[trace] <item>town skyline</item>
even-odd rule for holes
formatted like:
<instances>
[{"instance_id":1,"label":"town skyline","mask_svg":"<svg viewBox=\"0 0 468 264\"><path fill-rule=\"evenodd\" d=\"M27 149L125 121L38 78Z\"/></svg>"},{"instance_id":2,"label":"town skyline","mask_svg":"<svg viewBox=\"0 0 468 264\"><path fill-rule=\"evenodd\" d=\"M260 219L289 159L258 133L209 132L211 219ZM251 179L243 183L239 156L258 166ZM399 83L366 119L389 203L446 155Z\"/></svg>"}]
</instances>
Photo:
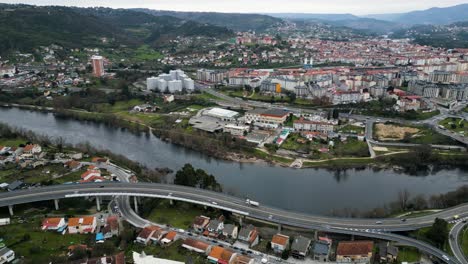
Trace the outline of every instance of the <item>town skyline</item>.
<instances>
[{"instance_id":1,"label":"town skyline","mask_svg":"<svg viewBox=\"0 0 468 264\"><path fill-rule=\"evenodd\" d=\"M442 2L433 0L427 1L406 1L402 0L388 1L380 1L379 5L373 5L371 0L363 0L350 2L343 0L335 0L327 1L326 5L316 0L295 0L289 1L286 7L283 0L275 0L269 1L269 5L265 6L263 2L259 1L253 3L246 0L238 0L234 1L228 0L221 1L209 0L202 0L192 4L191 1L181 0L174 1L166 0L156 0L158 1L144 0L129 1L121 0L114 1L106 0L102 1L86 0L73 0L65 2L58 0L49 1L41 0L26 1L8 0L0 3L13 4L28 4L44 6L54 5L63 6L92 7L129 8L145 8L157 10L180 11L209 12L236 13L300 13L333 14L348 14L361 15L384 14L401 13L413 11L423 10L435 7L441 8L468 3L466 0L449 0Z\"/></svg>"}]
</instances>

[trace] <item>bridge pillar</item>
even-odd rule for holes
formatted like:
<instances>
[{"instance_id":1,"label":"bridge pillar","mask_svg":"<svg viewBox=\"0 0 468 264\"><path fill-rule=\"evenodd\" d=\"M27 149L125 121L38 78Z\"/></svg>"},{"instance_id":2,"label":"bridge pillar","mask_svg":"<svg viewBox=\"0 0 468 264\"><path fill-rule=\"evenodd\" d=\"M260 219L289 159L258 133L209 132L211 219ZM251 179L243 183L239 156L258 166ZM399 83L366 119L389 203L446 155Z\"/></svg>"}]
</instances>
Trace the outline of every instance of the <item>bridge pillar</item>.
<instances>
[{"instance_id":1,"label":"bridge pillar","mask_svg":"<svg viewBox=\"0 0 468 264\"><path fill-rule=\"evenodd\" d=\"M13 216L14 214L13 209L13 205L9 205L8 207L10 216Z\"/></svg>"},{"instance_id":2,"label":"bridge pillar","mask_svg":"<svg viewBox=\"0 0 468 264\"><path fill-rule=\"evenodd\" d=\"M280 224L278 224L278 233L280 233L282 229L282 225Z\"/></svg>"},{"instance_id":3,"label":"bridge pillar","mask_svg":"<svg viewBox=\"0 0 468 264\"><path fill-rule=\"evenodd\" d=\"M58 211L59 209L59 199L54 199L55 210Z\"/></svg>"},{"instance_id":4,"label":"bridge pillar","mask_svg":"<svg viewBox=\"0 0 468 264\"><path fill-rule=\"evenodd\" d=\"M138 211L138 197L136 196L134 196L134 203L135 211L138 215L139 212Z\"/></svg>"},{"instance_id":5,"label":"bridge pillar","mask_svg":"<svg viewBox=\"0 0 468 264\"><path fill-rule=\"evenodd\" d=\"M101 211L100 200L99 196L96 196L96 203L97 211Z\"/></svg>"},{"instance_id":6,"label":"bridge pillar","mask_svg":"<svg viewBox=\"0 0 468 264\"><path fill-rule=\"evenodd\" d=\"M314 232L314 237L315 241L318 241L318 232L316 229Z\"/></svg>"},{"instance_id":7,"label":"bridge pillar","mask_svg":"<svg viewBox=\"0 0 468 264\"><path fill-rule=\"evenodd\" d=\"M174 203L173 199L170 199L169 201L171 206L175 204Z\"/></svg>"},{"instance_id":8,"label":"bridge pillar","mask_svg":"<svg viewBox=\"0 0 468 264\"><path fill-rule=\"evenodd\" d=\"M355 239L354 233L351 237L351 241L354 241Z\"/></svg>"}]
</instances>

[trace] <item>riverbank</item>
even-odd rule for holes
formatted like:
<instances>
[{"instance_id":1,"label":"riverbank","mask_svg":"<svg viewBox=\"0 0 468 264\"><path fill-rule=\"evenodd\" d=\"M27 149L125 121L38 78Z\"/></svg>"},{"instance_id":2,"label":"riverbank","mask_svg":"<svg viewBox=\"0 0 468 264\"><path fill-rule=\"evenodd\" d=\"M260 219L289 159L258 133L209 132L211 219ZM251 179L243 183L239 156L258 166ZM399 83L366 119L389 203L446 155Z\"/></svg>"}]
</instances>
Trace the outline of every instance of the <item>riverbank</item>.
<instances>
[{"instance_id":1,"label":"riverbank","mask_svg":"<svg viewBox=\"0 0 468 264\"><path fill-rule=\"evenodd\" d=\"M215 138L212 135L192 130L186 121L176 125L177 116L160 114L158 115L151 115L139 114L132 115L125 111L107 113L95 112L89 112L84 110L74 109L56 109L48 107L41 107L28 105L8 104L3 104L2 107L12 107L34 111L47 112L54 113L55 118L68 119L105 124L107 126L126 129L131 132L139 135L143 134L145 135L152 134L164 141L196 151L217 159L241 163L266 163L277 166L288 167L296 160L293 158L272 154L248 144L243 141L227 136ZM342 157L319 160L302 159L303 168L333 168L337 169L358 168L365 166L370 167L390 169L404 169L405 165L396 158L389 157L398 155L402 152L396 152L394 153L386 153L379 155L374 159L367 157ZM443 159L445 166L450 166L450 160L447 156L455 155L459 156L465 154L445 152ZM454 168L460 165L460 162L453 162ZM440 159L434 159L436 163ZM458 161L461 157L456 157ZM415 166L414 162L410 165Z\"/></svg>"}]
</instances>

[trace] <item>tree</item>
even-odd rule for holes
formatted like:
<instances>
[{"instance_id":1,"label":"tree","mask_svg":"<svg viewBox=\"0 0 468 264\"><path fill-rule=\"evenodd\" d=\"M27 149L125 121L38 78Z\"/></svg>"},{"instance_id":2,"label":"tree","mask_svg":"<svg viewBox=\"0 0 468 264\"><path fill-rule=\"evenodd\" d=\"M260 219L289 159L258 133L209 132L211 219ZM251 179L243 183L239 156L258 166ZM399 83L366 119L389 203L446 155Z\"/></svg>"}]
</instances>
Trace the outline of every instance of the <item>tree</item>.
<instances>
[{"instance_id":1,"label":"tree","mask_svg":"<svg viewBox=\"0 0 468 264\"><path fill-rule=\"evenodd\" d=\"M448 227L448 222L442 219L436 218L434 223L431 227L426 234L427 238L431 240L438 248L443 248L443 247L445 243L448 239L448 232L449 234Z\"/></svg>"},{"instance_id":2,"label":"tree","mask_svg":"<svg viewBox=\"0 0 468 264\"><path fill-rule=\"evenodd\" d=\"M406 190L400 190L398 194L398 201L400 205L400 209L404 211L405 210L407 209L409 199L410 195L409 191L405 189Z\"/></svg>"},{"instance_id":3,"label":"tree","mask_svg":"<svg viewBox=\"0 0 468 264\"><path fill-rule=\"evenodd\" d=\"M281 255L281 258L285 260L286 260L288 259L290 254L290 250L284 250Z\"/></svg>"}]
</instances>

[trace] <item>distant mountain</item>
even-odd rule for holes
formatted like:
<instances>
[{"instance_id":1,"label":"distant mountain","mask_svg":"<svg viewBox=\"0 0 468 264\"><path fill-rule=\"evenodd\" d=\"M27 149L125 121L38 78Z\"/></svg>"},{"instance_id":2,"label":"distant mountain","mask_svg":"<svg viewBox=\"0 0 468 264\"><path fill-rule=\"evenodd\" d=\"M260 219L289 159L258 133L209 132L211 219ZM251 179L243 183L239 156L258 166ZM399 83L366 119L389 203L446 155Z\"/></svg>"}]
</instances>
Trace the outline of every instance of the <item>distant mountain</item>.
<instances>
[{"instance_id":1,"label":"distant mountain","mask_svg":"<svg viewBox=\"0 0 468 264\"><path fill-rule=\"evenodd\" d=\"M426 45L435 47L450 48L448 49L459 48L468 48L468 21L464 22L457 22L450 25L416 25L408 29L398 31L391 35L391 37L396 38L411 38L416 43L422 45Z\"/></svg>"},{"instance_id":2,"label":"distant mountain","mask_svg":"<svg viewBox=\"0 0 468 264\"><path fill-rule=\"evenodd\" d=\"M201 23L207 23L218 26L227 28L236 31L246 31L250 30L259 31L264 31L268 29L284 23L282 19L266 15L254 14L227 13L207 12L185 12L144 9L132 9L134 10L157 16L169 16L176 17L180 19L195 21Z\"/></svg>"},{"instance_id":3,"label":"distant mountain","mask_svg":"<svg viewBox=\"0 0 468 264\"><path fill-rule=\"evenodd\" d=\"M325 14L303 13L266 13L266 15L267 15L279 18L288 19L297 19L310 20L314 19L319 20L333 21L346 20L359 19L359 17L351 14Z\"/></svg>"},{"instance_id":4,"label":"distant mountain","mask_svg":"<svg viewBox=\"0 0 468 264\"><path fill-rule=\"evenodd\" d=\"M447 25L455 22L464 21L468 19L468 4L460 4L462 5L450 6L452 7L438 8L436 7L425 10L408 12L409 13L393 14L380 14L368 15L365 17L379 19L405 24L409 24L413 25L420 24Z\"/></svg>"},{"instance_id":5,"label":"distant mountain","mask_svg":"<svg viewBox=\"0 0 468 264\"><path fill-rule=\"evenodd\" d=\"M393 22L368 18L359 17L351 14L326 14L288 13L278 13L276 14L268 14L270 15L289 20L293 21L297 21L301 20L311 22L316 22L327 23L334 26L346 27L357 30L364 31L369 33L384 34L398 30L402 28L402 25Z\"/></svg>"},{"instance_id":6,"label":"distant mountain","mask_svg":"<svg viewBox=\"0 0 468 264\"><path fill-rule=\"evenodd\" d=\"M358 18L356 19L341 20L333 21L329 21L332 25L339 26L345 26L354 29L364 31L371 33L382 34L387 34L397 30L399 30L405 27L404 25L388 21L374 19L368 18Z\"/></svg>"},{"instance_id":7,"label":"distant mountain","mask_svg":"<svg viewBox=\"0 0 468 264\"><path fill-rule=\"evenodd\" d=\"M41 7L25 5L0 5L0 53L5 53L11 50L31 51L39 46L47 46L51 44L58 44L67 48L84 47L99 47L105 45L118 45L122 44L131 46L145 44L156 46L168 40L180 36L232 37L234 33L226 28L184 20L178 18L166 16L157 17L144 13L130 10L103 8L82 8L51 6ZM110 44L103 44L102 38L111 39Z\"/></svg>"}]
</instances>

